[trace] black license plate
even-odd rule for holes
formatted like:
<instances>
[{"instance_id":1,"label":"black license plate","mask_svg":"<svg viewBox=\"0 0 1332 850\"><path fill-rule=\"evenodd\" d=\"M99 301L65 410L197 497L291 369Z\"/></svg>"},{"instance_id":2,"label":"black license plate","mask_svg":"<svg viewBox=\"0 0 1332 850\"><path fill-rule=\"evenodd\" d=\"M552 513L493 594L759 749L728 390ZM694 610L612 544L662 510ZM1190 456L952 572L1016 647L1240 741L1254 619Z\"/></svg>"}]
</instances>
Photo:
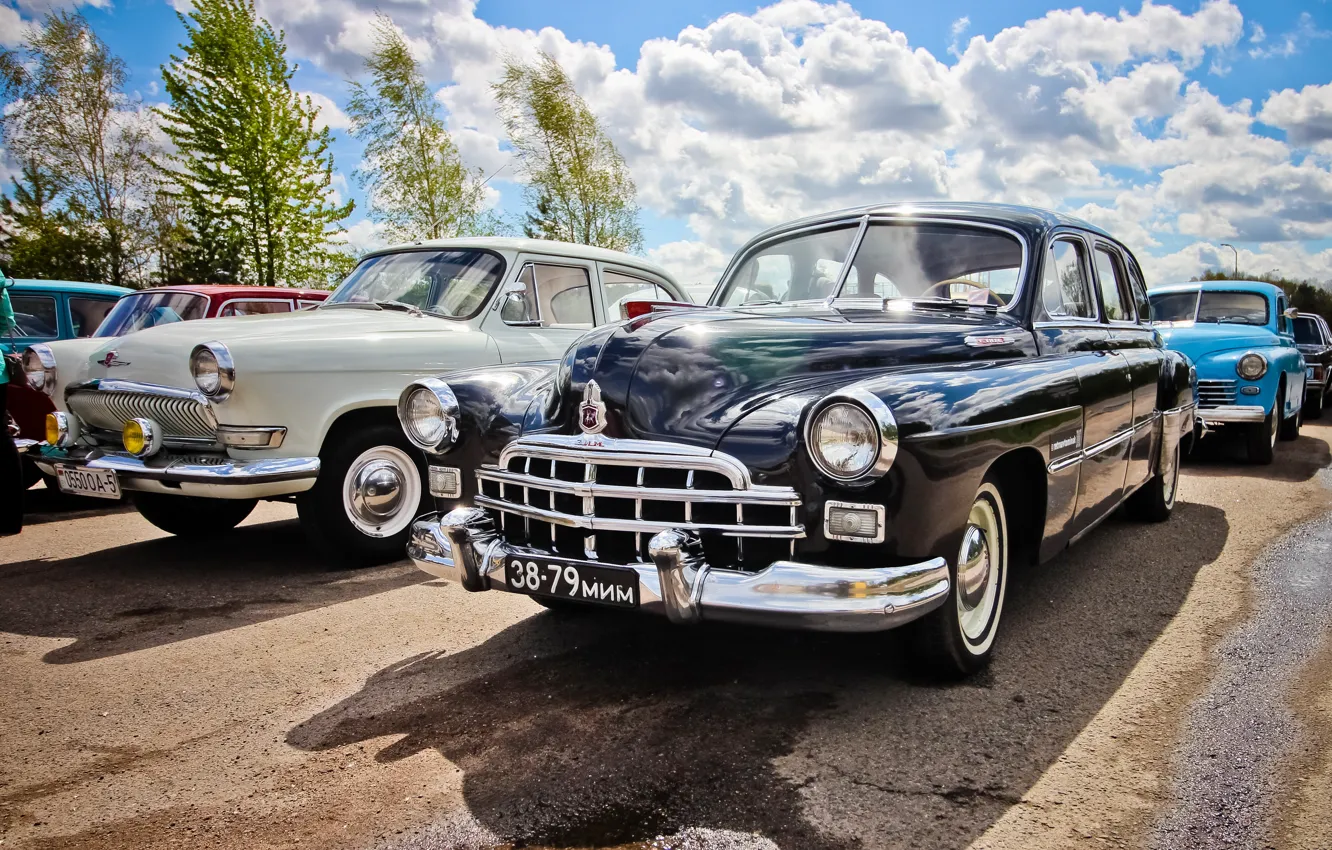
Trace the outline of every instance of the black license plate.
<instances>
[{"instance_id":1,"label":"black license plate","mask_svg":"<svg viewBox=\"0 0 1332 850\"><path fill-rule=\"evenodd\" d=\"M638 603L638 574L632 569L602 566L581 562L555 561L532 557L510 556L506 562L506 581L510 589L517 592L620 607L636 607Z\"/></svg>"}]
</instances>

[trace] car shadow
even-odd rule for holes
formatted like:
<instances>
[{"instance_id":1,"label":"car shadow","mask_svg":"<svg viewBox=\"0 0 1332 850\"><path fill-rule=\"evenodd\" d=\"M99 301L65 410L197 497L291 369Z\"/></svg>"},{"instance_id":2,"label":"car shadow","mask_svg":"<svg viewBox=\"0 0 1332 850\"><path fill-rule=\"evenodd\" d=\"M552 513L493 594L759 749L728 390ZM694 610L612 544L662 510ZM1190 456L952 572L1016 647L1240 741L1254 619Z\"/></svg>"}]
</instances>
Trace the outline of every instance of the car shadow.
<instances>
[{"instance_id":1,"label":"car shadow","mask_svg":"<svg viewBox=\"0 0 1332 850\"><path fill-rule=\"evenodd\" d=\"M42 659L49 663L71 663L103 658L244 626L427 581L429 577L404 562L374 568L335 571L311 552L295 520L244 525L207 544L170 536L102 550L70 558L46 558L6 564L0 572L0 631L40 637L75 638L73 643L48 652Z\"/></svg>"},{"instance_id":2,"label":"car shadow","mask_svg":"<svg viewBox=\"0 0 1332 850\"><path fill-rule=\"evenodd\" d=\"M1015 571L1004 613L1004 632L991 668L955 685L917 680L908 673L899 635L826 635L716 626L674 627L654 618L633 615L544 613L514 625L474 648L412 656L373 675L359 692L293 728L286 742L310 752L376 740L378 761L392 762L433 748L463 771L463 796L473 817L505 842L518 846L599 847L641 841L691 825L763 834L785 848L964 847L1021 797L1106 702L1181 606L1199 568L1217 558L1230 531L1222 510L1181 503L1170 523L1149 526L1114 519L1049 564ZM465 592L450 586L456 604L467 605Z\"/></svg>"},{"instance_id":3,"label":"car shadow","mask_svg":"<svg viewBox=\"0 0 1332 850\"><path fill-rule=\"evenodd\" d=\"M40 484L24 492L24 524L33 526L52 522L129 512L134 510L133 506L127 499L111 500L68 495Z\"/></svg>"},{"instance_id":4,"label":"car shadow","mask_svg":"<svg viewBox=\"0 0 1332 850\"><path fill-rule=\"evenodd\" d=\"M1297 441L1277 441L1273 463L1266 466L1249 464L1243 437L1237 431L1221 429L1196 442L1184 462L1189 473L1205 477L1243 475L1250 477L1297 482L1307 481L1320 471L1332 464L1332 450L1323 436L1326 432L1322 427L1304 429Z\"/></svg>"}]
</instances>

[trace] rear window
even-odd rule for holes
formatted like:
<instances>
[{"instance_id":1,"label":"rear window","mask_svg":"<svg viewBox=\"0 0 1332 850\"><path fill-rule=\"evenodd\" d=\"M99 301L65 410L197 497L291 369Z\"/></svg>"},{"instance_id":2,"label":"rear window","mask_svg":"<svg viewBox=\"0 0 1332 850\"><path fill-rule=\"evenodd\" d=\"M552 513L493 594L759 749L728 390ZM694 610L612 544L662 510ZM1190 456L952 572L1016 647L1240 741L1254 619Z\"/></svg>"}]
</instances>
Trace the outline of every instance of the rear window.
<instances>
[{"instance_id":1,"label":"rear window","mask_svg":"<svg viewBox=\"0 0 1332 850\"><path fill-rule=\"evenodd\" d=\"M10 293L11 306L14 313L17 327L15 332L16 336L41 339L54 339L59 335L56 302L54 297L42 295L31 295Z\"/></svg>"}]
</instances>

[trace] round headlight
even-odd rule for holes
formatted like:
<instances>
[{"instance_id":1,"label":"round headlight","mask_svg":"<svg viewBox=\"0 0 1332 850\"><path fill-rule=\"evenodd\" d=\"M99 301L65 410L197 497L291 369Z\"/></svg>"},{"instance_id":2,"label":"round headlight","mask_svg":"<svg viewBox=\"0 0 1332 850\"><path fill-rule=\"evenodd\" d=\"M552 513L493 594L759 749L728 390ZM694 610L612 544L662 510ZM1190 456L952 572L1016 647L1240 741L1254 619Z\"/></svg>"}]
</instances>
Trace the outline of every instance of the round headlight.
<instances>
[{"instance_id":1,"label":"round headlight","mask_svg":"<svg viewBox=\"0 0 1332 850\"><path fill-rule=\"evenodd\" d=\"M1247 380L1257 380L1263 377L1267 371L1268 365L1266 358L1257 353L1249 353L1240 358L1237 364L1237 372L1239 376Z\"/></svg>"},{"instance_id":2,"label":"round headlight","mask_svg":"<svg viewBox=\"0 0 1332 850\"><path fill-rule=\"evenodd\" d=\"M880 444L878 429L873 418L861 406L845 402L837 402L827 406L817 414L810 429L809 448L813 460L824 473L839 480L848 480L860 477L872 468L879 456Z\"/></svg>"},{"instance_id":3,"label":"round headlight","mask_svg":"<svg viewBox=\"0 0 1332 850\"><path fill-rule=\"evenodd\" d=\"M233 389L235 380L235 368L228 349L221 342L210 342L195 347L190 358L190 369L198 387L206 396L219 401L227 397Z\"/></svg>"},{"instance_id":4,"label":"round headlight","mask_svg":"<svg viewBox=\"0 0 1332 850\"><path fill-rule=\"evenodd\" d=\"M410 384L399 397L398 416L404 432L415 445L427 451L438 452L452 445L457 439L457 422L459 414L459 406L453 393L446 383L433 378L428 378Z\"/></svg>"},{"instance_id":5,"label":"round headlight","mask_svg":"<svg viewBox=\"0 0 1332 850\"><path fill-rule=\"evenodd\" d=\"M23 353L22 364L27 382L32 389L53 395L56 387L56 361L54 353L48 345L39 343L31 346Z\"/></svg>"}]
</instances>

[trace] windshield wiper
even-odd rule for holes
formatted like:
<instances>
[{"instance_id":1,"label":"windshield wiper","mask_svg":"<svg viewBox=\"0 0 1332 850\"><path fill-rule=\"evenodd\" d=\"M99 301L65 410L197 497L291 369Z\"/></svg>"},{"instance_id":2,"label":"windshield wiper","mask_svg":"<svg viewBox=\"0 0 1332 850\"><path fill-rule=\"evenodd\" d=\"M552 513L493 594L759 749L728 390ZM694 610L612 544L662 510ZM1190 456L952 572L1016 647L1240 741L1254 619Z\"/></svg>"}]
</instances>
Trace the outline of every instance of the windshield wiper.
<instances>
[{"instance_id":1,"label":"windshield wiper","mask_svg":"<svg viewBox=\"0 0 1332 850\"><path fill-rule=\"evenodd\" d=\"M417 306L394 300L377 300L374 303L383 309L391 309L403 311L416 316L424 315L421 308Z\"/></svg>"},{"instance_id":2,"label":"windshield wiper","mask_svg":"<svg viewBox=\"0 0 1332 850\"><path fill-rule=\"evenodd\" d=\"M336 302L326 301L320 305L320 309L337 308L344 307L360 309L379 310L384 309L376 303L360 301L340 301Z\"/></svg>"},{"instance_id":3,"label":"windshield wiper","mask_svg":"<svg viewBox=\"0 0 1332 850\"><path fill-rule=\"evenodd\" d=\"M885 307L895 302L905 302L914 307L922 307L966 311L976 309L991 313L997 313L998 309L997 305L987 303L983 304L972 303L962 299L936 298L896 298L885 301Z\"/></svg>"}]
</instances>

